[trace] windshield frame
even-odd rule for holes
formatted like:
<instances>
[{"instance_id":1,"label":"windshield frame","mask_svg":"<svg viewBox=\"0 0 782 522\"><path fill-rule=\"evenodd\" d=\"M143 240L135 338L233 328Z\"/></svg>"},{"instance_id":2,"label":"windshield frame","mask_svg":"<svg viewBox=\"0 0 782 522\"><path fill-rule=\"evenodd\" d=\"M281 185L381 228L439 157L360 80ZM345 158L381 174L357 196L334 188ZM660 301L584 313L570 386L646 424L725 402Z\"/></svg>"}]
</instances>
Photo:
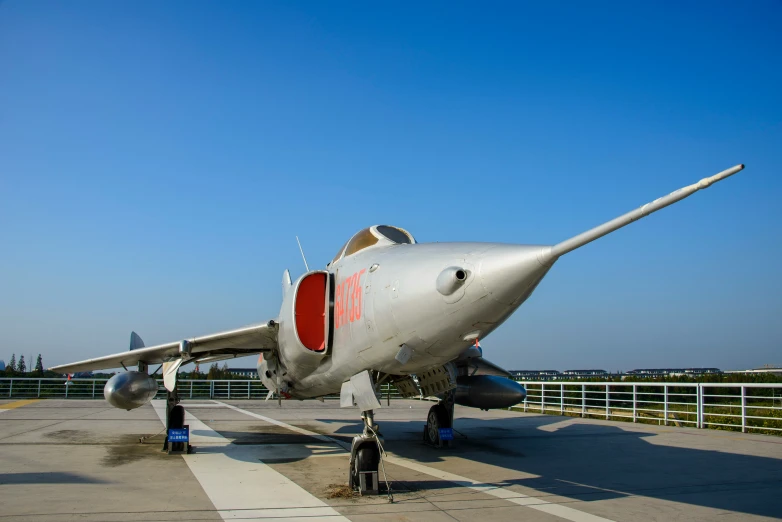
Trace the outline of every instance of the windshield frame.
<instances>
[{"instance_id":1,"label":"windshield frame","mask_svg":"<svg viewBox=\"0 0 782 522\"><path fill-rule=\"evenodd\" d=\"M341 247L336 255L327 266L337 263L340 260L353 255L366 249L381 246L387 246L408 245L417 243L414 237L405 229L391 225L373 225L357 232ZM378 227L386 227L403 234L408 241L404 242L397 242L379 230Z\"/></svg>"}]
</instances>

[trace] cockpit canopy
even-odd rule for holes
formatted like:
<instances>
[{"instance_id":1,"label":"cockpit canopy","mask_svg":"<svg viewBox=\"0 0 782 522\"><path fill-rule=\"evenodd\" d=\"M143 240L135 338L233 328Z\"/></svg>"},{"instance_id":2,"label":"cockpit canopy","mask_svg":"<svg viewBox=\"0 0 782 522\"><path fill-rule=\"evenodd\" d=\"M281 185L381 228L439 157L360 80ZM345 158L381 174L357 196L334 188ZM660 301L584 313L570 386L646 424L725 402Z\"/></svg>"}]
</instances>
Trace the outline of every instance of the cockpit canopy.
<instances>
[{"instance_id":1,"label":"cockpit canopy","mask_svg":"<svg viewBox=\"0 0 782 522\"><path fill-rule=\"evenodd\" d=\"M332 261L334 263L343 257L347 257L367 248L378 246L388 246L402 244L415 244L416 242L412 235L404 229L387 225L375 225L357 232L338 252Z\"/></svg>"}]
</instances>

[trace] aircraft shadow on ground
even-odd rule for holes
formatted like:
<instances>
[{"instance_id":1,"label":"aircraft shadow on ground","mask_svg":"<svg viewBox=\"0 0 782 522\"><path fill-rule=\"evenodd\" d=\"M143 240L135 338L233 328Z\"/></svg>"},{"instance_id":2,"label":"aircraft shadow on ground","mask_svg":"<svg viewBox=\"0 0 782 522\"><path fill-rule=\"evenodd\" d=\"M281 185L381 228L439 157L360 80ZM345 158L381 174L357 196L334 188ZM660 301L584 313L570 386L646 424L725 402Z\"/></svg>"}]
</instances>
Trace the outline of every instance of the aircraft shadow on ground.
<instances>
[{"instance_id":1,"label":"aircraft shadow on ground","mask_svg":"<svg viewBox=\"0 0 782 522\"><path fill-rule=\"evenodd\" d=\"M74 473L62 472L30 472L26 473L0 473L0 485L20 485L51 484L108 484L109 482L99 479Z\"/></svg>"},{"instance_id":2,"label":"aircraft shadow on ground","mask_svg":"<svg viewBox=\"0 0 782 522\"><path fill-rule=\"evenodd\" d=\"M453 447L438 449L424 444L422 439L423 421L378 420L387 450L395 455L424 464L442 462L445 457L455 457L494 467L492 484L502 487L517 485L534 489L531 494L542 498L558 496L586 502L636 496L770 517L782 517L782 507L777 498L782 491L782 463L780 459L669 445L659 433L633 430L628 426L585 423L568 417L520 415L488 419L464 417L456 419L456 439ZM279 428L258 426L251 431L233 432L220 431L221 435L236 441L228 446L198 449L197 452L221 452L241 460L256 461L261 457L250 448L237 452L243 445L302 445L297 451L275 455L274 450L264 450L266 463L294 462L308 458L314 452L305 445L329 445L320 440ZM323 433L348 443L361 430L361 421L317 419L320 423L341 425ZM460 486L433 478L414 482L396 482L396 489L416 491ZM678 433L699 437L705 434L695 430L680 429ZM325 453L339 453L345 451L335 445ZM719 444L726 449L730 439L720 438ZM691 441L699 443L705 439L699 438Z\"/></svg>"},{"instance_id":3,"label":"aircraft shadow on ground","mask_svg":"<svg viewBox=\"0 0 782 522\"><path fill-rule=\"evenodd\" d=\"M669 445L656 433L628 430L619 425L563 422L571 419L566 417L539 416L522 418L479 419L459 418L455 427L467 437L457 437L454 447L440 450L423 445L419 431L418 444L411 444L393 436L396 427L388 425L389 440L385 443L388 450L402 457L424 463L440 462L447 455L497 467L495 485L518 485L531 488L546 495L556 495L583 501L593 501L638 496L763 516L781 517L782 509L778 497L782 491L782 463L780 459ZM725 448L729 442L723 439L721 443ZM703 436L694 430L691 436ZM510 471L505 478L502 469ZM562 422L562 427L551 426Z\"/></svg>"},{"instance_id":4,"label":"aircraft shadow on ground","mask_svg":"<svg viewBox=\"0 0 782 522\"><path fill-rule=\"evenodd\" d=\"M488 419L464 417L455 419L456 439L452 448L437 449L424 444L422 438L424 422L379 420L387 450L401 457L421 463L436 463L453 456L496 467L496 479L491 483L498 486L518 485L531 488L547 496L561 496L581 501L593 501L637 496L763 516L782 517L782 506L777 498L782 492L782 459L739 454L740 447L732 447L738 453L683 447L691 442L702 443L707 432L683 429L675 432L697 438L674 447L661 433L631 430L632 426L612 425L584 422L568 417L527 415ZM348 440L361 431L361 422L338 421L342 425L333 432L339 439ZM428 482L409 484L410 489L426 489ZM732 439L719 437L718 444L727 449Z\"/></svg>"}]
</instances>

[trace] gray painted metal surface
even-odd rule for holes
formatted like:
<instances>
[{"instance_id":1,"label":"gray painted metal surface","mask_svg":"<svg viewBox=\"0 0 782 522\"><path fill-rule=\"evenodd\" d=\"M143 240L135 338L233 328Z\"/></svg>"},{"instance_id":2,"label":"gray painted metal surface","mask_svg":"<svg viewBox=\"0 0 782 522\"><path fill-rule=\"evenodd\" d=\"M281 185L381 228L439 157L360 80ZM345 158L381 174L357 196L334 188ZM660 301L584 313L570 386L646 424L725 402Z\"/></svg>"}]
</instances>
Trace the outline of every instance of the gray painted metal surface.
<instances>
[{"instance_id":1,"label":"gray painted metal surface","mask_svg":"<svg viewBox=\"0 0 782 522\"><path fill-rule=\"evenodd\" d=\"M120 409L130 410L137 408L147 403L155 397L158 391L158 385L156 380L145 373L137 372L126 372L115 375L108 380L104 387L104 398L113 406ZM73 386L72 381L68 381L65 386Z\"/></svg>"},{"instance_id":2,"label":"gray painted metal surface","mask_svg":"<svg viewBox=\"0 0 782 522\"><path fill-rule=\"evenodd\" d=\"M419 244L406 230L379 224L357 232L324 270L309 271L293 282L287 270L283 277L283 299L279 315L270 322L205 336L148 347L53 368L62 372L86 371L133 364L168 363L205 362L260 353L259 374L265 386L280 396L302 399L338 393L343 383L365 371L386 380L439 371L449 365L456 365L459 375L467 375L470 367L462 355L497 328L528 299L557 259L562 255L686 197L743 169L741 164L672 193L556 245L546 246L469 242ZM308 314L313 304L321 306L319 326ZM313 292L311 282L318 280L326 287L324 293ZM397 358L403 345L406 357Z\"/></svg>"}]
</instances>

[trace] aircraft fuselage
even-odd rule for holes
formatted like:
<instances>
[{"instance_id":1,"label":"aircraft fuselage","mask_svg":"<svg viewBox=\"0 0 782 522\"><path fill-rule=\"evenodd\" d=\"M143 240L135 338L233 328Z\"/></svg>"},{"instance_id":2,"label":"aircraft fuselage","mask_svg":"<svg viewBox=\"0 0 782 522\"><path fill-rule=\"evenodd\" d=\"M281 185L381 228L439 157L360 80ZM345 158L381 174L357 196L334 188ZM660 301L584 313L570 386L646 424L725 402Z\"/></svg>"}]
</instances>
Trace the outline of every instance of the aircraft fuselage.
<instances>
[{"instance_id":1,"label":"aircraft fuselage","mask_svg":"<svg viewBox=\"0 0 782 522\"><path fill-rule=\"evenodd\" d=\"M294 300L291 295L306 274L286 289L280 316L280 353L290 386L288 393L297 398L313 397L338 392L342 382L365 370L373 370L395 375L413 374L442 365L455 359L479 339L483 339L501 324L527 299L554 262L550 247L476 242L472 243L432 243L402 244L370 248L334 262L327 270L334 282L328 319L333 338L327 353L320 357L303 351L293 334ZM403 345L412 350L412 356L403 365L395 357ZM313 360L311 364L301 359L308 356Z\"/></svg>"}]
</instances>

